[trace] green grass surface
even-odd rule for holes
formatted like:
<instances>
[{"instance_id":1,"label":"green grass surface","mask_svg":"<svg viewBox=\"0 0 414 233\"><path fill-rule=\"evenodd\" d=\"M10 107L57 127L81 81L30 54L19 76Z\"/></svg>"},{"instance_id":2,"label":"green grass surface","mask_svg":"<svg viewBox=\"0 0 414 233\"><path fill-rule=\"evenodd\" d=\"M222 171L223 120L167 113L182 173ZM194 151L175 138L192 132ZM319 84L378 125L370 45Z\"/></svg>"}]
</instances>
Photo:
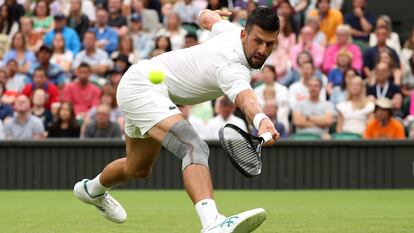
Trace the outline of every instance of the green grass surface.
<instances>
[{"instance_id":1,"label":"green grass surface","mask_svg":"<svg viewBox=\"0 0 414 233\"><path fill-rule=\"evenodd\" d=\"M222 213L229 215L257 207L262 207L267 210L268 218L256 232L272 233L277 232L287 233L292 232L324 232L328 233L346 232L377 233L381 232L388 233L414 232L414 190L374 190L372 191L222 191L216 192L216 201ZM68 191L1 191L0 196L0 232L28 232L32 233L65 232L102 233L106 232L163 233L194 233L199 232L199 221L191 203L183 191L115 191L111 193L121 202L128 212L128 220L123 224L114 224L101 217L95 209L80 202Z\"/></svg>"}]
</instances>

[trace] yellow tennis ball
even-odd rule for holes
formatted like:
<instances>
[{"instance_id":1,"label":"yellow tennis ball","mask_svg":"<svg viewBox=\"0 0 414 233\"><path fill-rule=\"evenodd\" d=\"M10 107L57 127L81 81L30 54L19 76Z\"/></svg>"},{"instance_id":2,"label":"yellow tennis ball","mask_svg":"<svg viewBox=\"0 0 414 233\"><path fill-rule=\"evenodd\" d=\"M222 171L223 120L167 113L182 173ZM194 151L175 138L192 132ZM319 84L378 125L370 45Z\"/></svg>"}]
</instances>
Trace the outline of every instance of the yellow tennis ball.
<instances>
[{"instance_id":1,"label":"yellow tennis ball","mask_svg":"<svg viewBox=\"0 0 414 233\"><path fill-rule=\"evenodd\" d=\"M158 70L152 70L154 71L150 71L149 76L149 80L154 84L159 84L163 82L164 80L165 75L162 71Z\"/></svg>"}]
</instances>

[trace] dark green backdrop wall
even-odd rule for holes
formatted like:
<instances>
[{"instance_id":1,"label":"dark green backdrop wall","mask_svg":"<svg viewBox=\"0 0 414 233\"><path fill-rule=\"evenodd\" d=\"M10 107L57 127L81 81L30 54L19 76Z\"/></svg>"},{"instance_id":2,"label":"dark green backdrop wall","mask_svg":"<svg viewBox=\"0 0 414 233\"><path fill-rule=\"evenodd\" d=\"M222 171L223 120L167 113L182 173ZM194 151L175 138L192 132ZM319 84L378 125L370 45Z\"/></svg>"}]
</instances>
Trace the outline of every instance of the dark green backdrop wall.
<instances>
[{"instance_id":1,"label":"dark green backdrop wall","mask_svg":"<svg viewBox=\"0 0 414 233\"><path fill-rule=\"evenodd\" d=\"M222 189L299 189L339 188L343 189L352 188L414 188L414 142L410 141L389 142L379 141L327 141L303 142L281 141L277 145L263 150L263 173L258 177L251 179L245 178L234 169L223 153L218 143L210 142L211 151L210 164L215 187ZM0 189L71 189L75 182L85 177L92 178L108 163L124 154L124 146L122 141L47 141L35 142L31 141L17 142L0 142ZM162 151L159 156L151 176L146 180L128 182L123 188L156 189L166 188L171 189L182 188L181 173L181 162L168 152Z\"/></svg>"}]
</instances>

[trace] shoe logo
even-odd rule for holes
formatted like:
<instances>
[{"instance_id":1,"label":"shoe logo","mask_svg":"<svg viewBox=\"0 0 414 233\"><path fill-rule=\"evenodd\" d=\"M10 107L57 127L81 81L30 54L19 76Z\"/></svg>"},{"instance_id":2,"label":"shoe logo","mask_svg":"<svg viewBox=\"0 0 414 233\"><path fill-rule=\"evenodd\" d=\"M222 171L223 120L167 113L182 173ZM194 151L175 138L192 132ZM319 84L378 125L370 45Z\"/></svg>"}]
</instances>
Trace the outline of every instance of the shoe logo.
<instances>
[{"instance_id":1,"label":"shoe logo","mask_svg":"<svg viewBox=\"0 0 414 233\"><path fill-rule=\"evenodd\" d=\"M205 202L202 202L202 204L203 206L209 203Z\"/></svg>"},{"instance_id":2,"label":"shoe logo","mask_svg":"<svg viewBox=\"0 0 414 233\"><path fill-rule=\"evenodd\" d=\"M217 225L212 228L208 229L211 230L217 228L229 227L236 222L233 220L236 220L240 217L236 216L232 216L232 217L227 218L221 223Z\"/></svg>"},{"instance_id":3,"label":"shoe logo","mask_svg":"<svg viewBox=\"0 0 414 233\"><path fill-rule=\"evenodd\" d=\"M172 104L169 108L169 110L173 110L178 108L177 107L173 105Z\"/></svg>"}]
</instances>

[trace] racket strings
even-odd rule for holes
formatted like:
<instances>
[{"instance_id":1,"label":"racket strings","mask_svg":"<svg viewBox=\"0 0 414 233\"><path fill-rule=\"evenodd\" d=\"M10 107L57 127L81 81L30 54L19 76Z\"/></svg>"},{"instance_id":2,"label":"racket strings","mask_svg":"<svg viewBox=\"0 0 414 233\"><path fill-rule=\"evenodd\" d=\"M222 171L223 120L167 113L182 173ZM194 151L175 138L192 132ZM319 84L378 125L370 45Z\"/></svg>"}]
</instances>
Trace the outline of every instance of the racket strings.
<instances>
[{"instance_id":1,"label":"racket strings","mask_svg":"<svg viewBox=\"0 0 414 233\"><path fill-rule=\"evenodd\" d=\"M251 140L251 139L241 134L237 131L232 128L224 128L223 132L224 142L225 146L232 157L237 164L243 169L247 172L251 174L258 174L260 171L260 161L257 156L256 146Z\"/></svg>"}]
</instances>

